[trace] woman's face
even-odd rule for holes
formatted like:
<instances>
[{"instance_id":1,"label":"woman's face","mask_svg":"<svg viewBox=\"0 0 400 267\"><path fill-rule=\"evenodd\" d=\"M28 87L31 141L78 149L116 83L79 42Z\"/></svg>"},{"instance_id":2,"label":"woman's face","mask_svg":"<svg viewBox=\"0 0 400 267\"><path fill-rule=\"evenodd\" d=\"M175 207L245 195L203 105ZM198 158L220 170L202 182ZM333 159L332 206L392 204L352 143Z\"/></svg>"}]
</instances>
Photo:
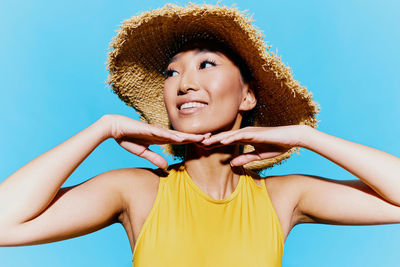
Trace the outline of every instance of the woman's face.
<instances>
[{"instance_id":1,"label":"woman's face","mask_svg":"<svg viewBox=\"0 0 400 267\"><path fill-rule=\"evenodd\" d=\"M170 121L174 129L179 131L191 133L214 133L234 129L239 129L242 117L240 111L250 110L255 106L256 102L253 92L248 88L248 84L243 82L239 68L226 56L220 52L210 51L206 49L191 49L177 54L172 58L166 72L166 78L164 86L164 100Z\"/></svg>"}]
</instances>

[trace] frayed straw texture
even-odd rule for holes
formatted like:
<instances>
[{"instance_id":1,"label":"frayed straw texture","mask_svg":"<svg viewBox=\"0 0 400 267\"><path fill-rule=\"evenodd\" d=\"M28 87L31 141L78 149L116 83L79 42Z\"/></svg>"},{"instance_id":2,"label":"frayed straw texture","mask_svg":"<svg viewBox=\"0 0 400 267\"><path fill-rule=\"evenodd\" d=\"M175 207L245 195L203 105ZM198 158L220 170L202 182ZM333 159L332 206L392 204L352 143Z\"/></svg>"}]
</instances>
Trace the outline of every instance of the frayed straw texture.
<instances>
[{"instance_id":1,"label":"frayed straw texture","mask_svg":"<svg viewBox=\"0 0 400 267\"><path fill-rule=\"evenodd\" d=\"M316 127L317 123L316 115L320 109L319 104L313 101L311 93L294 79L289 67L282 63L281 59L269 50L263 39L263 33L252 24L252 19L246 14L233 7L191 4L184 7L168 4L161 8L145 12L124 21L116 36L112 39L107 65L109 71L108 82L114 91L128 106L132 106L141 116L144 121L167 128L171 128L163 98L163 87L165 79L163 73L171 57L175 55L184 44L194 40L213 40L221 42L235 51L246 63L255 81L252 87L256 94L258 101L254 121L254 126L277 126L303 124ZM276 157L260 161L254 161L245 165L244 168L258 171L270 167L290 157L293 152L298 152L299 147L294 147L285 153ZM175 156L183 157L183 150L179 146L165 145L165 151ZM255 149L250 145L245 145L243 152L249 152Z\"/></svg>"}]
</instances>

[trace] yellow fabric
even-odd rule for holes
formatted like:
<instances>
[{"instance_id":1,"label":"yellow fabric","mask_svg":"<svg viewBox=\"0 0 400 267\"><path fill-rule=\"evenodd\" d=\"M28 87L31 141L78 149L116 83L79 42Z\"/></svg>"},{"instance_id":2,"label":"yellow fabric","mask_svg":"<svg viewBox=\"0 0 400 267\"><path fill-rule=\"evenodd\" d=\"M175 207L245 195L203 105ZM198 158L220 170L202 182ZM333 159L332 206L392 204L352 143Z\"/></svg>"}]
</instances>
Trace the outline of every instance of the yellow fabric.
<instances>
[{"instance_id":1,"label":"yellow fabric","mask_svg":"<svg viewBox=\"0 0 400 267\"><path fill-rule=\"evenodd\" d=\"M246 266L259 267L270 267L281 266L284 244L283 234L281 226L266 189L263 177L261 182L262 187L258 186L248 174L241 175L237 187L231 195L222 200L213 199L198 187L187 173L183 164L170 170L168 176L161 177L158 192L152 208L138 236L133 255L133 267L140 267L240 267Z\"/></svg>"}]
</instances>

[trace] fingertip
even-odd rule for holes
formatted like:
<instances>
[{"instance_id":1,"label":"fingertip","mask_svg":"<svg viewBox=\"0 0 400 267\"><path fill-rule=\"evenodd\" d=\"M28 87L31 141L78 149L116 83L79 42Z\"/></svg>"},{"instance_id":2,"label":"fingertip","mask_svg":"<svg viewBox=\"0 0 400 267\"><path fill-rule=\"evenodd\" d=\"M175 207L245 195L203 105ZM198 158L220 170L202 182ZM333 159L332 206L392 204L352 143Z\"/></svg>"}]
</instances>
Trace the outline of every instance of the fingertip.
<instances>
[{"instance_id":1,"label":"fingertip","mask_svg":"<svg viewBox=\"0 0 400 267\"><path fill-rule=\"evenodd\" d=\"M241 156L240 155L239 157L232 159L230 163L232 167L242 166L249 162L250 161L248 161L244 158Z\"/></svg>"},{"instance_id":2,"label":"fingertip","mask_svg":"<svg viewBox=\"0 0 400 267\"><path fill-rule=\"evenodd\" d=\"M180 136L176 136L177 141L181 141L180 142L184 140L185 140L185 138Z\"/></svg>"},{"instance_id":3,"label":"fingertip","mask_svg":"<svg viewBox=\"0 0 400 267\"><path fill-rule=\"evenodd\" d=\"M219 142L225 145L230 144L231 144L236 141L231 138L227 138L222 140Z\"/></svg>"},{"instance_id":4,"label":"fingertip","mask_svg":"<svg viewBox=\"0 0 400 267\"><path fill-rule=\"evenodd\" d=\"M200 141L205 140L205 136L204 135L200 135L200 137L199 135L197 141Z\"/></svg>"},{"instance_id":5,"label":"fingertip","mask_svg":"<svg viewBox=\"0 0 400 267\"><path fill-rule=\"evenodd\" d=\"M169 165L167 161L162 157L161 157L163 162L161 167L163 168L161 169L167 169Z\"/></svg>"},{"instance_id":6,"label":"fingertip","mask_svg":"<svg viewBox=\"0 0 400 267\"><path fill-rule=\"evenodd\" d=\"M164 169L168 168L168 162L160 155L150 150L147 150L148 154L147 152L145 156L144 153L142 157L148 160L156 166L162 169Z\"/></svg>"},{"instance_id":7,"label":"fingertip","mask_svg":"<svg viewBox=\"0 0 400 267\"><path fill-rule=\"evenodd\" d=\"M166 170L167 170L169 165L167 164L164 166L160 166L161 169Z\"/></svg>"},{"instance_id":8,"label":"fingertip","mask_svg":"<svg viewBox=\"0 0 400 267\"><path fill-rule=\"evenodd\" d=\"M235 159L231 161L230 162L231 167L234 167L242 165L238 163L241 163L237 161L239 160L235 160Z\"/></svg>"},{"instance_id":9,"label":"fingertip","mask_svg":"<svg viewBox=\"0 0 400 267\"><path fill-rule=\"evenodd\" d=\"M154 163L155 165L164 170L166 170L168 167L169 166L167 162L161 162L163 163L159 162L157 163L159 164Z\"/></svg>"},{"instance_id":10,"label":"fingertip","mask_svg":"<svg viewBox=\"0 0 400 267\"><path fill-rule=\"evenodd\" d=\"M209 144L209 139L205 139L200 142L204 145L206 145L208 142Z\"/></svg>"},{"instance_id":11,"label":"fingertip","mask_svg":"<svg viewBox=\"0 0 400 267\"><path fill-rule=\"evenodd\" d=\"M233 167L238 165L238 161L240 161L240 156L234 158L230 161L230 165Z\"/></svg>"}]
</instances>

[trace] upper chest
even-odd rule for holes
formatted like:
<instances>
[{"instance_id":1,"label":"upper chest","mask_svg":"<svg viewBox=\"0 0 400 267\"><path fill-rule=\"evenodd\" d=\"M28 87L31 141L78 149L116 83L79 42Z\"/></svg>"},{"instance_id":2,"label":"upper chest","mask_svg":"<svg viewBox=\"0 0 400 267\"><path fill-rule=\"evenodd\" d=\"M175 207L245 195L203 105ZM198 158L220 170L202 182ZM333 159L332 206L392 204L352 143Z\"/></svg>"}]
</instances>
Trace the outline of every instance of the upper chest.
<instances>
[{"instance_id":1,"label":"upper chest","mask_svg":"<svg viewBox=\"0 0 400 267\"><path fill-rule=\"evenodd\" d=\"M142 192L136 195L136 197L130 199L129 210L127 216L129 219L122 223L127 231L132 248L140 233L155 203L158 190L159 178L156 179L152 179L150 185L145 186L146 190L142 190ZM292 227L291 223L292 219L293 201L290 201L290 196L285 195L284 188L279 185L279 181L275 181L271 184L267 178L266 186L273 208L278 218L283 232L284 238L285 240ZM211 212L207 212L203 214L199 211L198 218L206 216L210 217ZM262 181L258 179L253 180L260 187ZM217 214L211 216L215 219Z\"/></svg>"}]
</instances>

